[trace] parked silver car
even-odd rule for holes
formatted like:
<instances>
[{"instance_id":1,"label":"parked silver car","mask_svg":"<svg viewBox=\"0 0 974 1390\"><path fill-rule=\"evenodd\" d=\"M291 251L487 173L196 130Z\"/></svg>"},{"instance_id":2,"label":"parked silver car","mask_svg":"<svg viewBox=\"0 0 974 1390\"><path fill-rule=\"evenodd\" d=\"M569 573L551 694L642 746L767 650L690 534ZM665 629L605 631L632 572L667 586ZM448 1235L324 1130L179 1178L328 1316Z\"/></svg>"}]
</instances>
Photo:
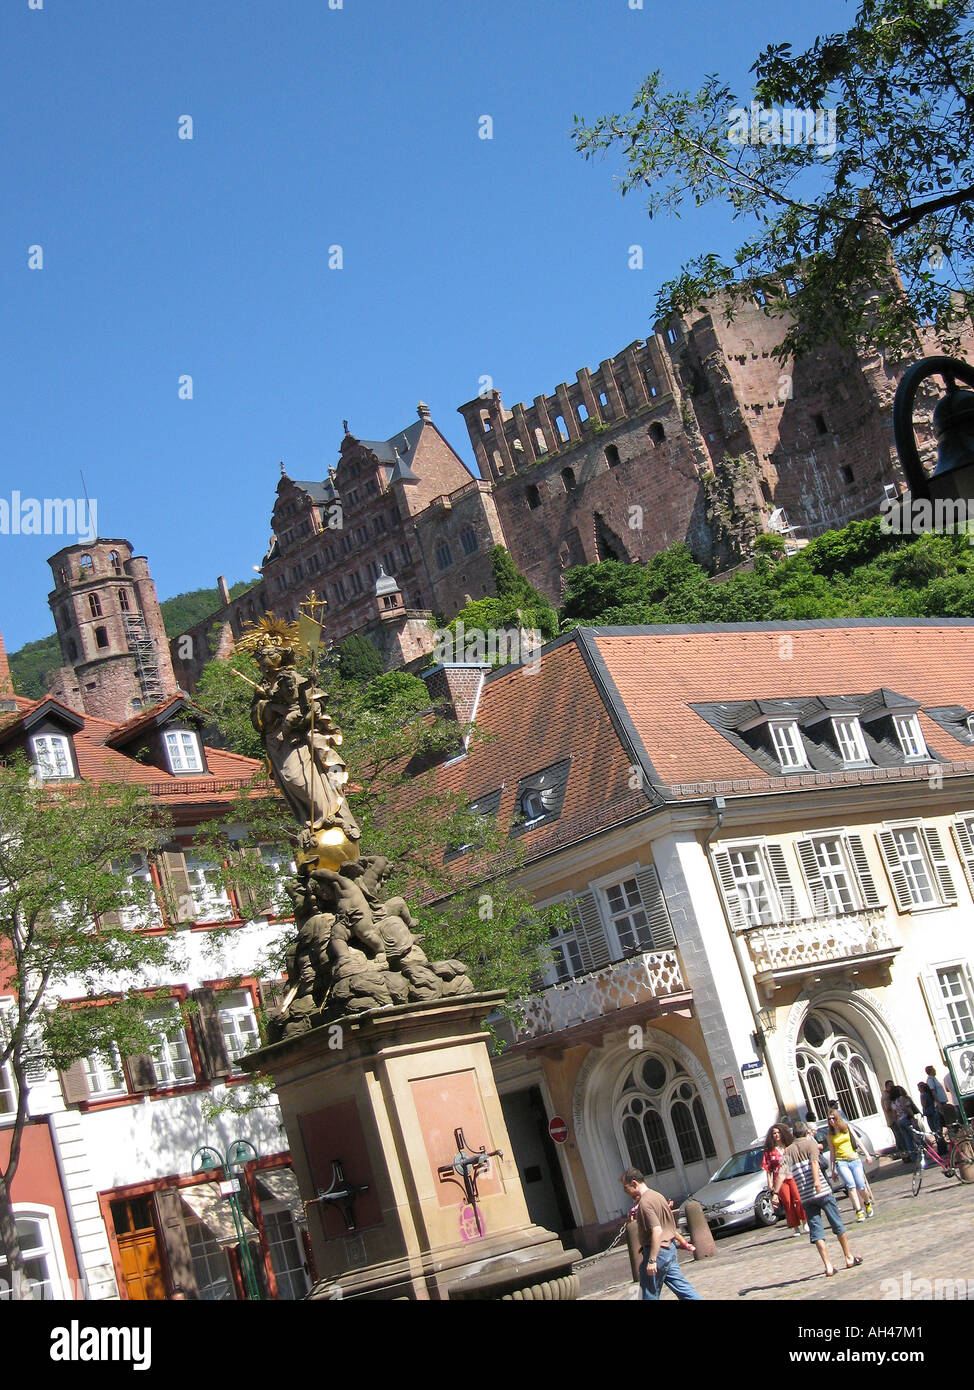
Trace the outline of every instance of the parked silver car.
<instances>
[{"instance_id":1,"label":"parked silver car","mask_svg":"<svg viewBox=\"0 0 974 1390\"><path fill-rule=\"evenodd\" d=\"M782 1209L773 1206L762 1166L763 1139L734 1154L720 1167L707 1184L687 1197L700 1202L711 1230L728 1229L742 1225L753 1224L759 1227L772 1226L783 1213ZM850 1126L868 1177L879 1166L872 1144L858 1125L851 1122ZM829 1171L831 1167L827 1136L829 1128L823 1123L814 1131L816 1139L824 1146L822 1165L835 1191L841 1193L844 1189L840 1179ZM685 1203L680 1209L680 1217L685 1223Z\"/></svg>"}]
</instances>

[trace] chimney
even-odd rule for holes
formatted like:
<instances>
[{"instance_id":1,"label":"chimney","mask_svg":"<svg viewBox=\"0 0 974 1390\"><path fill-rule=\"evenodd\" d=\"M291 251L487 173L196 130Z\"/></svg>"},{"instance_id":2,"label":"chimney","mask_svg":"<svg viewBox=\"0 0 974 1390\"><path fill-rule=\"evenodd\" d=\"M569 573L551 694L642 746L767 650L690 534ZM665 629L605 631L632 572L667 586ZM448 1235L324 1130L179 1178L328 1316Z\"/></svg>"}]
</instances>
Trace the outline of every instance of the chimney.
<instances>
[{"instance_id":1,"label":"chimney","mask_svg":"<svg viewBox=\"0 0 974 1390\"><path fill-rule=\"evenodd\" d=\"M7 657L2 637L0 634L0 696L13 696L14 692L12 680Z\"/></svg>"},{"instance_id":2,"label":"chimney","mask_svg":"<svg viewBox=\"0 0 974 1390\"><path fill-rule=\"evenodd\" d=\"M229 605L230 601L230 595L228 586L225 577L221 575L218 577L217 584L220 596L221 606L225 607Z\"/></svg>"},{"instance_id":3,"label":"chimney","mask_svg":"<svg viewBox=\"0 0 974 1390\"><path fill-rule=\"evenodd\" d=\"M461 726L471 722L474 718L485 675L491 668L490 663L473 663L449 662L439 664L421 673L433 702L443 707L447 717L453 717Z\"/></svg>"}]
</instances>

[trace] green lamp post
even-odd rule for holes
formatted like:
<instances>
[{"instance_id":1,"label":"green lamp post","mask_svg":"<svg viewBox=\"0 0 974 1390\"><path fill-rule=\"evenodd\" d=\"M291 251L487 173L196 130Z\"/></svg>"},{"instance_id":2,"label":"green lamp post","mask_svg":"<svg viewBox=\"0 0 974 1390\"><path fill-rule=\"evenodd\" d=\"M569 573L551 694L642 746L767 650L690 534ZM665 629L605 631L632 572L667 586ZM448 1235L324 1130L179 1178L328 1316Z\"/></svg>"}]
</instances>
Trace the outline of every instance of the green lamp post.
<instances>
[{"instance_id":1,"label":"green lamp post","mask_svg":"<svg viewBox=\"0 0 974 1390\"><path fill-rule=\"evenodd\" d=\"M243 1216L239 1199L240 1181L238 1170L247 1162L258 1158L257 1150L248 1141L237 1139L228 1144L226 1155L209 1146L203 1146L193 1154L192 1169L194 1173L214 1169L222 1169L225 1177L221 1185L221 1193L228 1202L234 1222L243 1274L249 1300L260 1301L261 1296L251 1255L243 1224Z\"/></svg>"}]
</instances>

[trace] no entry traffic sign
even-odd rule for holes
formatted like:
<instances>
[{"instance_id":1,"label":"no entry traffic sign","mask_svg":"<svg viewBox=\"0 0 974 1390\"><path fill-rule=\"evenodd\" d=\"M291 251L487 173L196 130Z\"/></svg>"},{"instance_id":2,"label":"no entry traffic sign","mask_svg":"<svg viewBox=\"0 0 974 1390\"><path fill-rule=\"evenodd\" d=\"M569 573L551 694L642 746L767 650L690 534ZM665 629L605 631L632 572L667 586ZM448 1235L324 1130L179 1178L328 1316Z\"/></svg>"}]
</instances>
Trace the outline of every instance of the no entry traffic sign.
<instances>
[{"instance_id":1,"label":"no entry traffic sign","mask_svg":"<svg viewBox=\"0 0 974 1390\"><path fill-rule=\"evenodd\" d=\"M558 1143L566 1143L568 1136L568 1127L566 1121L561 1117L556 1115L551 1118L549 1125L549 1133L552 1139Z\"/></svg>"}]
</instances>

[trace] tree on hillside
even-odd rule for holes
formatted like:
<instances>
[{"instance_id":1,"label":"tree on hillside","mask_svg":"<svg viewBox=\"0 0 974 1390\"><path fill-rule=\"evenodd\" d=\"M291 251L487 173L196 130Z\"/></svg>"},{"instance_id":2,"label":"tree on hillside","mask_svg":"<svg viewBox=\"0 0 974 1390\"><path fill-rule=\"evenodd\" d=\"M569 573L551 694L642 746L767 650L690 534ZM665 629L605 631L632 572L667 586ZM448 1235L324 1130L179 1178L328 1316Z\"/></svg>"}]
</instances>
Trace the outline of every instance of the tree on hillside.
<instances>
[{"instance_id":1,"label":"tree on hillside","mask_svg":"<svg viewBox=\"0 0 974 1390\"><path fill-rule=\"evenodd\" d=\"M538 632L542 641L552 640L558 633L558 615L546 597L533 587L524 575L519 572L505 547L496 545L490 553L496 596L475 600L465 605L447 627L447 631L456 637L456 645L462 649L455 652L455 659L483 659L499 665L526 657L519 643L511 650L510 644L499 638L502 633L516 637L519 632ZM463 644L459 642L460 623L464 635ZM495 634L494 642L490 642L490 634Z\"/></svg>"},{"instance_id":2,"label":"tree on hillside","mask_svg":"<svg viewBox=\"0 0 974 1390\"><path fill-rule=\"evenodd\" d=\"M626 114L603 116L590 125L575 117L574 143L586 158L620 148L625 163L620 192L647 189L649 217L719 201L756 228L729 262L712 253L695 258L661 288L655 309L660 319L694 308L707 296L726 291L730 318L736 305L758 292L768 311L795 315L779 353L797 355L830 338L849 345L861 338L895 354L917 347L915 323L933 323L945 344L969 321L974 245L974 45L966 0L863 0L847 31L825 35L797 56L788 43L769 44L753 63L754 91L739 98L718 76L707 76L697 92L667 90L659 70L649 75ZM903 278L904 295L890 267L891 249Z\"/></svg>"},{"instance_id":3,"label":"tree on hillside","mask_svg":"<svg viewBox=\"0 0 974 1390\"><path fill-rule=\"evenodd\" d=\"M136 991L150 969L174 964L170 939L129 929L116 915L124 908L147 906L149 885L131 885L112 865L152 851L164 836L164 825L143 791L135 788L82 783L60 788L37 781L24 759L0 767L0 990L5 999L0 1018L0 1109L8 1095L14 1116L7 1157L0 1167L0 1248L6 1263L1 1276L12 1286L14 1299L25 1295L24 1268L9 1191L20 1162L27 1113L29 1067L66 1067L79 1058L99 1054L108 1059L147 1051L152 1035L142 1020L149 999ZM100 1007L72 1007L58 1004L62 995L98 997ZM13 1084L5 1093L2 1087L4 1073Z\"/></svg>"},{"instance_id":4,"label":"tree on hillside","mask_svg":"<svg viewBox=\"0 0 974 1390\"><path fill-rule=\"evenodd\" d=\"M344 680L357 683L368 681L382 674L383 669L381 657L375 645L365 636L353 633L340 644L337 650L337 664L339 673Z\"/></svg>"}]
</instances>

